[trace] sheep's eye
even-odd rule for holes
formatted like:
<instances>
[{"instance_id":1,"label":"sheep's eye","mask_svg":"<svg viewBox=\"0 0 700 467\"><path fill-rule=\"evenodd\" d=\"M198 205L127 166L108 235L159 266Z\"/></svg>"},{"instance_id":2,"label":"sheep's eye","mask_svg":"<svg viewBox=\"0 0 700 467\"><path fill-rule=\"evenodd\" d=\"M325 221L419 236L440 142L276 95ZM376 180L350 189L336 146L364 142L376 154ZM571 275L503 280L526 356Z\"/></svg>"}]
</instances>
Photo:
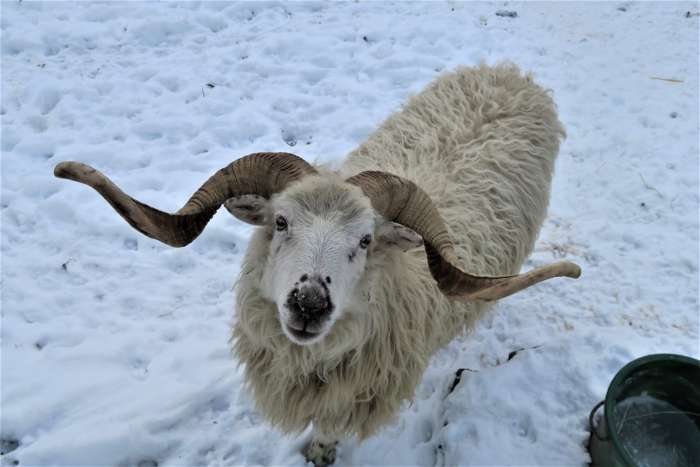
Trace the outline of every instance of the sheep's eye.
<instances>
[{"instance_id":1,"label":"sheep's eye","mask_svg":"<svg viewBox=\"0 0 700 467\"><path fill-rule=\"evenodd\" d=\"M280 215L281 216L277 216L275 222L277 231L283 231L287 230L288 226L288 225L287 221L285 217Z\"/></svg>"},{"instance_id":2,"label":"sheep's eye","mask_svg":"<svg viewBox=\"0 0 700 467\"><path fill-rule=\"evenodd\" d=\"M360 242L359 246L364 249L366 249L371 242L371 239L372 241L371 235L367 234L368 235L363 236Z\"/></svg>"}]
</instances>

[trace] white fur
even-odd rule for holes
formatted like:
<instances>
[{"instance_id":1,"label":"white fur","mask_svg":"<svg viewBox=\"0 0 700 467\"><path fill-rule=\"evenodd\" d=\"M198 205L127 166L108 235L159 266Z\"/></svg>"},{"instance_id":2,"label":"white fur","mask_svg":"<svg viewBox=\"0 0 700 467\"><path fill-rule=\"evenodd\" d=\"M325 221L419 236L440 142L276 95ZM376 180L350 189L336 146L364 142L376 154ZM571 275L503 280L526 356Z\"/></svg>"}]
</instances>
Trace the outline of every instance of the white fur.
<instances>
[{"instance_id":1,"label":"white fur","mask_svg":"<svg viewBox=\"0 0 700 467\"><path fill-rule=\"evenodd\" d=\"M367 228L379 235L388 230L385 221L374 213L362 192L342 180L363 170L382 170L412 180L430 195L448 227L464 270L475 274L496 275L516 273L533 246L546 212L554 163L563 131L550 95L512 65L492 67L462 68L437 79L390 118L347 158L338 174L323 172L297 182L272 200L270 210L286 211L289 217L305 216L302 205L315 212L298 225L307 231L294 249L276 254L275 250L282 241L272 224L259 228L252 237L236 289L237 318L233 330L234 352L245 366L246 379L262 415L285 432L300 432L313 422L315 429L329 439L355 434L363 439L394 418L403 399L411 399L432 354L474 323L490 305L452 302L440 294L428 270L422 248L391 248L392 242L375 241L358 262L348 266L345 255ZM286 317L280 310L280 300L299 275L314 267L334 275L331 296L340 305L320 338L302 345L288 338L282 326ZM357 209L351 228L343 229L335 210Z\"/></svg>"}]
</instances>

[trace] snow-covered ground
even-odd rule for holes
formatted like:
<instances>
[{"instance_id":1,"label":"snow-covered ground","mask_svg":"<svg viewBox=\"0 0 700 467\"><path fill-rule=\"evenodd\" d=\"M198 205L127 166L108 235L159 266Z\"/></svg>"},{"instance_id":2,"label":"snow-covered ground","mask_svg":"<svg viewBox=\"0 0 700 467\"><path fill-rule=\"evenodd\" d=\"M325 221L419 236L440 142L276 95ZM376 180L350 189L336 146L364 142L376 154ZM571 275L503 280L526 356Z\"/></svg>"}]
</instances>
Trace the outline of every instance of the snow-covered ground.
<instances>
[{"instance_id":1,"label":"snow-covered ground","mask_svg":"<svg viewBox=\"0 0 700 467\"><path fill-rule=\"evenodd\" d=\"M193 246L172 250L135 232L91 189L52 177L53 165L64 160L81 160L102 170L132 195L164 210L176 210L210 174L240 155L260 150L288 150L313 161L339 161L407 98L439 74L456 66L512 59L553 92L569 136L560 153L549 215L530 265L564 257L579 263L585 272L579 281L553 280L506 300L471 335L458 339L434 358L411 404L406 403L397 421L362 444L352 441L340 446L338 465L585 465L588 416L615 372L629 360L647 353L677 352L698 357L698 3L293 3L2 3L2 433L3 465L304 465L298 450L307 437L284 437L262 420L242 386L242 372L229 352L229 325L235 314L231 289L251 230L222 211ZM454 391L448 392L459 368L467 368ZM517 11L517 18L496 16L498 10Z\"/></svg>"}]
</instances>

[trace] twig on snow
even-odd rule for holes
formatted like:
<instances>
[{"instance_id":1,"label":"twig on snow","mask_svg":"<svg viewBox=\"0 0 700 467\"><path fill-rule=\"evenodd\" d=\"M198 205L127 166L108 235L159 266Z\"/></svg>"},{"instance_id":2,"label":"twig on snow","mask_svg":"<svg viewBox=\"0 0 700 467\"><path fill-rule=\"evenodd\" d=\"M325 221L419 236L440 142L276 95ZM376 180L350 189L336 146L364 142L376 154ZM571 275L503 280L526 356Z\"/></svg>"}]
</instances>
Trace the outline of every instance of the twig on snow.
<instances>
[{"instance_id":1,"label":"twig on snow","mask_svg":"<svg viewBox=\"0 0 700 467\"><path fill-rule=\"evenodd\" d=\"M653 76L649 79L664 81L672 83L684 83L684 81L682 80L672 78L668 78L656 77Z\"/></svg>"},{"instance_id":2,"label":"twig on snow","mask_svg":"<svg viewBox=\"0 0 700 467\"><path fill-rule=\"evenodd\" d=\"M661 198L665 198L663 194L658 190L654 187L648 184L640 172L639 175L643 183L646 188L655 191Z\"/></svg>"}]
</instances>

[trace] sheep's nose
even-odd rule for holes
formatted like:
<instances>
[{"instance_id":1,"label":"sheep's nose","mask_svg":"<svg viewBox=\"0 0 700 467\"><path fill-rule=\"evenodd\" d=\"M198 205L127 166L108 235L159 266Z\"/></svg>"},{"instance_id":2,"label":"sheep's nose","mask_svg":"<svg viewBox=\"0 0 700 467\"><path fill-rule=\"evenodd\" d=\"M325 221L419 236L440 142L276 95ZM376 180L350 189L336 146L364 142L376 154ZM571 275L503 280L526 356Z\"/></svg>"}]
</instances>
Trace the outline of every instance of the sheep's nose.
<instances>
[{"instance_id":1,"label":"sheep's nose","mask_svg":"<svg viewBox=\"0 0 700 467\"><path fill-rule=\"evenodd\" d=\"M330 315L333 307L328 290L323 281L319 278L308 278L308 275L301 286L290 291L287 299L286 306L290 313L287 322L288 327L304 335L304 336L319 332L322 326L326 321Z\"/></svg>"},{"instance_id":2,"label":"sheep's nose","mask_svg":"<svg viewBox=\"0 0 700 467\"><path fill-rule=\"evenodd\" d=\"M305 285L300 288L296 297L296 303L298 306L298 312L304 316L310 318L314 318L327 312L329 308L329 302L327 294L323 288L315 285Z\"/></svg>"}]
</instances>

